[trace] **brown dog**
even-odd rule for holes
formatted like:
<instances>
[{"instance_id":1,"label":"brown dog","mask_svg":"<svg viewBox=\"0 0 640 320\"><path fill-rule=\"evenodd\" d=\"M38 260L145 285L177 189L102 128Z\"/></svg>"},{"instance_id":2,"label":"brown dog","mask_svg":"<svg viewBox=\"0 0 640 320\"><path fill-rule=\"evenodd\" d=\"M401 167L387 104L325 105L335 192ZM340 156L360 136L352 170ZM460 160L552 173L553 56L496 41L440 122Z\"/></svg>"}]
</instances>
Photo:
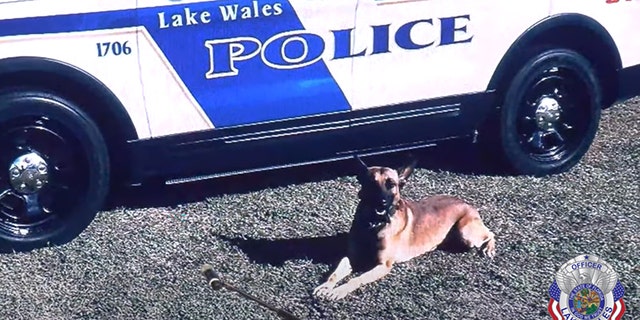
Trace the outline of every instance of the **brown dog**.
<instances>
[{"instance_id":1,"label":"brown dog","mask_svg":"<svg viewBox=\"0 0 640 320\"><path fill-rule=\"evenodd\" d=\"M495 242L494 235L483 223L478 212L474 207L455 197L444 195L431 196L416 202L402 197L400 191L409 175L413 172L416 161L397 171L387 167L368 167L356 156L363 170L358 176L361 187L359 194L360 201L349 234L349 243L347 256L343 258L328 280L314 290L314 295L334 300L340 299L362 286L380 279L389 273L394 263L407 261L423 254L434 250L446 240L456 235L465 247L481 249L483 254L491 258L495 255ZM335 287L337 283L352 273L354 264L367 271L343 285Z\"/></svg>"}]
</instances>

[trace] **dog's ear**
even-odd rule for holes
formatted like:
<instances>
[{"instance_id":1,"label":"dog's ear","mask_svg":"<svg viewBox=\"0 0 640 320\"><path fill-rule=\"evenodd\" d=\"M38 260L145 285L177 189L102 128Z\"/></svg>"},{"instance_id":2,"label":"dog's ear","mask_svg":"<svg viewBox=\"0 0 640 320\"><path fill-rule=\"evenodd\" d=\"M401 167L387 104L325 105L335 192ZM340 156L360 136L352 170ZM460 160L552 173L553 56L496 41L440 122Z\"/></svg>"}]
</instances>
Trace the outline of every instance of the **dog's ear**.
<instances>
[{"instance_id":1,"label":"dog's ear","mask_svg":"<svg viewBox=\"0 0 640 320\"><path fill-rule=\"evenodd\" d=\"M368 172L368 167L358 155L354 155L354 159L356 159L358 163L357 175L359 178L363 178L367 176L369 171Z\"/></svg>"},{"instance_id":2,"label":"dog's ear","mask_svg":"<svg viewBox=\"0 0 640 320\"><path fill-rule=\"evenodd\" d=\"M399 186L402 187L406 184L406 181L411 174L412 174L417 163L416 159L412 158L409 163L402 167L397 170L399 179Z\"/></svg>"}]
</instances>

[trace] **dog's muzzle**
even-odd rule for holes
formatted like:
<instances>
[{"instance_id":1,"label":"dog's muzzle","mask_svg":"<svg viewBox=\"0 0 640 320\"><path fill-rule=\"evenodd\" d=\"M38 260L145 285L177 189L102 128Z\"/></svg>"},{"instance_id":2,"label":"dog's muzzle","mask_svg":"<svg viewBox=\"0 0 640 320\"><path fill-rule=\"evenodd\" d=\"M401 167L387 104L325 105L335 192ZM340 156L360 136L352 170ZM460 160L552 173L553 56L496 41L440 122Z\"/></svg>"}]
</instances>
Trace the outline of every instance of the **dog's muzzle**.
<instances>
[{"instance_id":1,"label":"dog's muzzle","mask_svg":"<svg viewBox=\"0 0 640 320\"><path fill-rule=\"evenodd\" d=\"M393 200L388 197L384 196L380 196L380 194L366 189L362 189L359 193L359 197L362 202L367 205L368 209L373 211L374 219L376 220L376 224L381 221L383 221L386 223L390 223L391 217L395 212Z\"/></svg>"},{"instance_id":2,"label":"dog's muzzle","mask_svg":"<svg viewBox=\"0 0 640 320\"><path fill-rule=\"evenodd\" d=\"M389 207L385 205L384 208L385 209L378 209L380 208L374 209L374 211L377 217L383 218L384 222L389 223L390 223L391 219L391 217L393 214L393 207Z\"/></svg>"}]
</instances>

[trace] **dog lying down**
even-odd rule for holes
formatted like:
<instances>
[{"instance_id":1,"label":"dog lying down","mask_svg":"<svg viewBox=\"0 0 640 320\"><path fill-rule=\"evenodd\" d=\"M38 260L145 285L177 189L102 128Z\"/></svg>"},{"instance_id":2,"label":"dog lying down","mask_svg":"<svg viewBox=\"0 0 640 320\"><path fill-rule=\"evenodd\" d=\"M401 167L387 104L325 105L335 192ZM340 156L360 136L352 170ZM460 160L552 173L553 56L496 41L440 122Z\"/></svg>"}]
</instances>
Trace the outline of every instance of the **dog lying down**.
<instances>
[{"instance_id":1,"label":"dog lying down","mask_svg":"<svg viewBox=\"0 0 640 320\"><path fill-rule=\"evenodd\" d=\"M362 167L358 177L361 187L358 195L360 199L349 234L348 252L346 257L342 258L334 272L329 276L326 282L314 289L314 295L332 300L342 299L350 293L362 286L380 279L387 275L395 262L404 262L434 250L446 240L455 237L466 249L477 248L486 256L493 258L495 254L495 242L494 235L483 223L477 209L455 197L444 195L437 195L414 201L401 197L400 191L415 167L416 161L398 170L375 166L369 167L356 157ZM365 272L336 288L337 283L355 271L352 265Z\"/></svg>"}]
</instances>

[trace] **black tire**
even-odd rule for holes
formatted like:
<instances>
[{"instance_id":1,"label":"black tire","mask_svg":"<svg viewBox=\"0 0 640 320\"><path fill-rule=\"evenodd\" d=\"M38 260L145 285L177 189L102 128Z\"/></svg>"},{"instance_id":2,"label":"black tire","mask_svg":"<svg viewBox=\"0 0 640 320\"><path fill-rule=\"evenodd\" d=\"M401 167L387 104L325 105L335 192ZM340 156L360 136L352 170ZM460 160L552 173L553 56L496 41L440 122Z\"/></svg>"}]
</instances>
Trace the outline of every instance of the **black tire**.
<instances>
[{"instance_id":1,"label":"black tire","mask_svg":"<svg viewBox=\"0 0 640 320\"><path fill-rule=\"evenodd\" d=\"M0 94L0 252L26 251L51 245L61 245L74 239L89 225L102 207L109 189L109 157L105 142L95 123L72 102L56 95L38 90L14 89ZM11 164L35 164L29 169L24 171Z\"/></svg>"},{"instance_id":2,"label":"black tire","mask_svg":"<svg viewBox=\"0 0 640 320\"><path fill-rule=\"evenodd\" d=\"M523 175L544 176L568 171L580 161L588 150L597 132L601 113L602 97L601 86L589 61L577 52L565 49L541 50L524 64L512 80L505 93L500 115L499 144L503 158L510 169L511 173Z\"/></svg>"}]
</instances>

